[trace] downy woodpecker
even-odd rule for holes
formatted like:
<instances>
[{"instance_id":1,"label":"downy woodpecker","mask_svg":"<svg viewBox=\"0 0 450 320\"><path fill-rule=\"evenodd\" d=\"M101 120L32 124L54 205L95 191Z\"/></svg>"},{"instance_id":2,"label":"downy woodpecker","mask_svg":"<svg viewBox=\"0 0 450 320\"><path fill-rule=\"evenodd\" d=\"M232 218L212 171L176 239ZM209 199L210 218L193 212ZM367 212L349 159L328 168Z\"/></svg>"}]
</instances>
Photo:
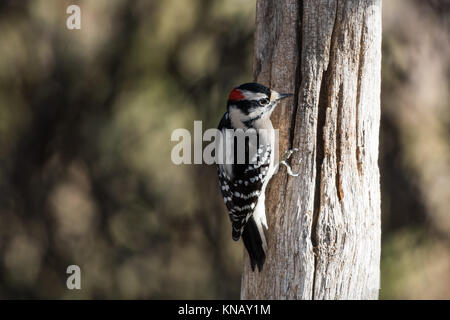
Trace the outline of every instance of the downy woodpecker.
<instances>
[{"instance_id":1,"label":"downy woodpecker","mask_svg":"<svg viewBox=\"0 0 450 320\"><path fill-rule=\"evenodd\" d=\"M293 94L282 94L256 83L247 83L234 88L229 95L227 103L227 110L221 120L218 128L221 134L222 140L220 155L223 161L218 161L218 173L221 191L232 225L232 239L238 241L242 237L250 259L253 272L256 264L261 272L266 258L267 245L263 228L268 229L266 220L265 205L265 192L267 185L278 165L274 163L275 157L275 137L274 130L270 117L279 101ZM293 151L289 150L280 162L288 168L288 173L295 176L286 162ZM238 130L242 133L243 141L239 142Z\"/></svg>"}]
</instances>

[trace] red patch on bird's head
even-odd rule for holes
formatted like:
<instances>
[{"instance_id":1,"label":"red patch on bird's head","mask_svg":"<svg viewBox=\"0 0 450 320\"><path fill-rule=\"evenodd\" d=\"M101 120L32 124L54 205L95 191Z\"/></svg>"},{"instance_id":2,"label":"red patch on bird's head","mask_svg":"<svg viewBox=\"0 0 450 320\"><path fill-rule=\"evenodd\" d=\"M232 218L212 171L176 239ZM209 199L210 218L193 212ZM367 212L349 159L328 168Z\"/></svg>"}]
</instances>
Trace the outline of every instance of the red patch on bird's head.
<instances>
[{"instance_id":1,"label":"red patch on bird's head","mask_svg":"<svg viewBox=\"0 0 450 320\"><path fill-rule=\"evenodd\" d=\"M228 99L228 100L233 101L238 101L244 99L244 96L242 92L238 89L234 88L230 93Z\"/></svg>"}]
</instances>

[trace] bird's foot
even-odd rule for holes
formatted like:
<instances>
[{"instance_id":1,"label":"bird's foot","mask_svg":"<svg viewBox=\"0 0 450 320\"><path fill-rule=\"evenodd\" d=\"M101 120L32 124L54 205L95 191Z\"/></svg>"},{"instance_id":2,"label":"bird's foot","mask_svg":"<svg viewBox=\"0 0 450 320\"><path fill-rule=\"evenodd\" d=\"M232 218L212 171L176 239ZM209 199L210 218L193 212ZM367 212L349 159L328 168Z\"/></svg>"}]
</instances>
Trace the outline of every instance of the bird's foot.
<instances>
[{"instance_id":1,"label":"bird's foot","mask_svg":"<svg viewBox=\"0 0 450 320\"><path fill-rule=\"evenodd\" d=\"M293 177L296 177L300 174L298 173L293 173L291 167L287 162L293 153L299 151L298 148L294 148L286 151L282 157L281 160L278 165L282 164L286 167L287 171L288 174Z\"/></svg>"}]
</instances>

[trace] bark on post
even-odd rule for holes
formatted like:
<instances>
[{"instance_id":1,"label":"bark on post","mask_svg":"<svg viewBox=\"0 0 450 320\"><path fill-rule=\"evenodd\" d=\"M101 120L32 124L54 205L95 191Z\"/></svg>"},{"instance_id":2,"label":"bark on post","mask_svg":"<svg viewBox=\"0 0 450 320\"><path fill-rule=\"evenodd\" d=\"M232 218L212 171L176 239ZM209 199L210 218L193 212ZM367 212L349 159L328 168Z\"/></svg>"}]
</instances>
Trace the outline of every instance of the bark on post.
<instances>
[{"instance_id":1,"label":"bark on post","mask_svg":"<svg viewBox=\"0 0 450 320\"><path fill-rule=\"evenodd\" d=\"M271 180L266 201L269 229L267 236L269 249L263 272L252 272L246 256L242 278L241 299L377 299L379 287L380 237L380 193L378 161L378 145L380 110L381 26L381 0L282 0L257 0L254 75L256 81L282 92L295 92L296 97L293 102L284 103L272 117L274 127L280 129L280 155L288 148L297 147L301 150L293 155L291 162L294 172L300 172L300 178L288 177L284 168Z\"/></svg>"}]
</instances>

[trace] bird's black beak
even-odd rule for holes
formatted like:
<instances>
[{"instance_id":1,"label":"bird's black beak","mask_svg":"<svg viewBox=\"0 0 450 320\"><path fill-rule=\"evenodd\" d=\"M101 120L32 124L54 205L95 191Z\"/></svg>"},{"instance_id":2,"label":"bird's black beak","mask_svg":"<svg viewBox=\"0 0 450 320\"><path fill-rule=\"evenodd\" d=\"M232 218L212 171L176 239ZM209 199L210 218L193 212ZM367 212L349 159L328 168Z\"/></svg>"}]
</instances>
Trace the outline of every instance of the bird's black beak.
<instances>
[{"instance_id":1,"label":"bird's black beak","mask_svg":"<svg viewBox=\"0 0 450 320\"><path fill-rule=\"evenodd\" d=\"M285 94L280 93L277 99L277 100L281 100L291 96L293 96L293 94L289 93L283 93Z\"/></svg>"}]
</instances>

